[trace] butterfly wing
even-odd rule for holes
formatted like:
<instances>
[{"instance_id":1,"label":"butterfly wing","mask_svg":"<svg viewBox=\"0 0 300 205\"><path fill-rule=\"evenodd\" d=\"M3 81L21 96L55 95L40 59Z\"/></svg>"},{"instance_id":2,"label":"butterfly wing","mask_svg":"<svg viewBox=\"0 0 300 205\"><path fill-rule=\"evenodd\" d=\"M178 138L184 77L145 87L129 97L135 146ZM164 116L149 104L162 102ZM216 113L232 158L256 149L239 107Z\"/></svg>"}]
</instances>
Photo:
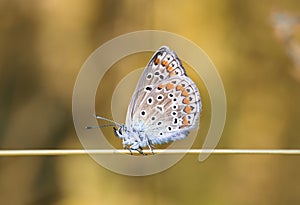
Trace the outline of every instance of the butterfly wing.
<instances>
[{"instance_id":1,"label":"butterfly wing","mask_svg":"<svg viewBox=\"0 0 300 205\"><path fill-rule=\"evenodd\" d=\"M145 132L148 138L152 144L159 144L184 138L188 133L188 131L197 127L199 120L199 115L202 108L199 91L193 81L189 78L185 76L180 77L176 76L169 79L156 86L155 91L149 95L148 99L152 97L155 98L155 105L149 113L149 116L144 119L147 126ZM159 101L159 96L163 97L161 101ZM141 107L147 106L144 103ZM161 86L163 88L160 90Z\"/></svg>"},{"instance_id":2,"label":"butterfly wing","mask_svg":"<svg viewBox=\"0 0 300 205\"><path fill-rule=\"evenodd\" d=\"M158 82L170 76L170 72L166 72L166 63L174 62L170 66L174 65L174 69L171 70L180 70L180 75L185 75L185 70L180 68L182 67L180 62L176 54L166 46L162 46L162 47L158 49L149 62L146 67L139 80L132 97L130 103L128 107L126 119L126 125L130 127L133 122L133 117L140 105L141 100L145 97L146 93L149 93L150 89ZM174 74L175 72L171 73Z\"/></svg>"},{"instance_id":3,"label":"butterfly wing","mask_svg":"<svg viewBox=\"0 0 300 205\"><path fill-rule=\"evenodd\" d=\"M167 47L163 46L154 54L143 73L136 88L127 111L126 124L130 129L144 132L151 144L159 144L184 138L188 133L189 130L194 128L198 125L199 115L202 108L200 94L196 85L187 75L180 61L175 53Z\"/></svg>"}]
</instances>

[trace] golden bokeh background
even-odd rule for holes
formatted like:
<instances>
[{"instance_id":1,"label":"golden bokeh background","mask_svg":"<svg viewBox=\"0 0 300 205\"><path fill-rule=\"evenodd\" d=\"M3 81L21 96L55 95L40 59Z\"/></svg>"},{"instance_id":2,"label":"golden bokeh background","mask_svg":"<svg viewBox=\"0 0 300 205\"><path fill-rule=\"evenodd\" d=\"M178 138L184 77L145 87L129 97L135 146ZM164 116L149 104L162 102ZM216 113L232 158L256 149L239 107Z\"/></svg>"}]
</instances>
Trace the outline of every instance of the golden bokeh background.
<instances>
[{"instance_id":1,"label":"golden bokeh background","mask_svg":"<svg viewBox=\"0 0 300 205\"><path fill-rule=\"evenodd\" d=\"M277 35L270 17L272 12L281 11L295 15L300 14L300 0L275 1L271 0L257 1L246 0L206 1L191 0L187 1L156 1L138 0L113 1L55 0L41 1L1 0L0 8L0 149L82 149L74 128L72 118L72 93L76 78L84 61L94 50L107 41L122 34L138 30L151 29L168 31L184 36L199 45L210 57L216 66L223 80L228 102L226 127L217 148L282 149L300 149L299 125L300 119L300 80L295 62L297 55L291 58L289 45ZM115 174L101 167L88 156L78 156L24 157L0 157L0 203L16 205L33 204L55 205L136 204L173 204L300 204L300 156L224 155L212 155L206 162L199 163L196 155L187 155L173 167L159 174L143 177L131 177ZM293 33L294 43L299 43L300 30ZM108 75L107 83L116 82L112 75Z\"/></svg>"}]
</instances>

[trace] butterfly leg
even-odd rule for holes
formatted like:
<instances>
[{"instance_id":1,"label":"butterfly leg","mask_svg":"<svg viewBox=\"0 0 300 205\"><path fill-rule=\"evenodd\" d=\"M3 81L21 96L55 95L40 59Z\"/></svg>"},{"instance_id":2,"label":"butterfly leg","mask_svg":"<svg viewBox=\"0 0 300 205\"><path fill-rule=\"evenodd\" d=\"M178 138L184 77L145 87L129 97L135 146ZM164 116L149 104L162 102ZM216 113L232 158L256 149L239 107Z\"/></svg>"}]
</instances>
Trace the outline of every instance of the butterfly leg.
<instances>
[{"instance_id":1,"label":"butterfly leg","mask_svg":"<svg viewBox=\"0 0 300 205\"><path fill-rule=\"evenodd\" d=\"M133 155L132 151L136 151L143 155L147 155L142 151L144 150L140 147L136 149L131 148L126 146L126 147L123 148L129 150L131 156L132 155Z\"/></svg>"},{"instance_id":2,"label":"butterfly leg","mask_svg":"<svg viewBox=\"0 0 300 205\"><path fill-rule=\"evenodd\" d=\"M153 156L154 154L154 150L153 152L154 148L152 144L151 144L149 140L147 140L147 145L150 150L152 154Z\"/></svg>"},{"instance_id":3,"label":"butterfly leg","mask_svg":"<svg viewBox=\"0 0 300 205\"><path fill-rule=\"evenodd\" d=\"M137 141L135 141L132 145L128 147L128 149L137 151L138 152L143 155L146 155L143 151L142 147L141 147L139 142Z\"/></svg>"},{"instance_id":4,"label":"butterfly leg","mask_svg":"<svg viewBox=\"0 0 300 205\"><path fill-rule=\"evenodd\" d=\"M142 147L140 147L137 149L135 150L138 151L140 154L145 155L146 155L143 151Z\"/></svg>"},{"instance_id":5,"label":"butterfly leg","mask_svg":"<svg viewBox=\"0 0 300 205\"><path fill-rule=\"evenodd\" d=\"M132 154L132 150L128 145L125 140L126 139L122 139L123 149L125 149L129 151L130 153L131 156Z\"/></svg>"},{"instance_id":6,"label":"butterfly leg","mask_svg":"<svg viewBox=\"0 0 300 205\"><path fill-rule=\"evenodd\" d=\"M146 155L143 151L144 150L140 147L136 149L127 147L124 149L128 149L129 150L131 155L133 155L132 151L137 151L139 154Z\"/></svg>"},{"instance_id":7,"label":"butterfly leg","mask_svg":"<svg viewBox=\"0 0 300 205\"><path fill-rule=\"evenodd\" d=\"M132 153L132 149L131 149L127 146L125 146L124 149L127 149L130 153L130 155L134 155Z\"/></svg>"}]
</instances>

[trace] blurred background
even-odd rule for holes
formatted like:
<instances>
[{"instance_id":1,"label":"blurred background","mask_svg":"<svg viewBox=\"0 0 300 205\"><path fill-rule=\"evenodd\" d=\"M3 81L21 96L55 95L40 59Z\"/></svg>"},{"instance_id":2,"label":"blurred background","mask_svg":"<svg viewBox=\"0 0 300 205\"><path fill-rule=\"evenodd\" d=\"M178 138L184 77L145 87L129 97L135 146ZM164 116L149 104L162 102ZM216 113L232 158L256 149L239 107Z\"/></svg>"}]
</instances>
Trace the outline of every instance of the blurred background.
<instances>
[{"instance_id":1,"label":"blurred background","mask_svg":"<svg viewBox=\"0 0 300 205\"><path fill-rule=\"evenodd\" d=\"M138 30L149 29L163 30L179 34L191 40L201 47L210 57L216 66L223 80L228 102L226 127L217 148L300 149L299 127L300 117L300 48L300 31L299 27L300 1L296 0L277 1L267 0L258 2L249 0L205 1L149 1L145 0L123 1L113 1L55 0L41 1L1 0L0 5L0 149L81 149L82 147L76 135L72 119L72 93L76 78L82 64L94 50L107 41L122 34ZM0 157L0 204L35 204L71 205L84 204L222 204L300 204L300 156L222 155L212 155L206 162L198 163L198 155L186 155L179 163L164 172L155 175L143 177L131 177L119 175L101 167L88 156L14 157ZM107 73L107 83L114 81L113 74ZM145 63L152 54L146 54ZM109 109L103 113L109 117Z\"/></svg>"}]
</instances>

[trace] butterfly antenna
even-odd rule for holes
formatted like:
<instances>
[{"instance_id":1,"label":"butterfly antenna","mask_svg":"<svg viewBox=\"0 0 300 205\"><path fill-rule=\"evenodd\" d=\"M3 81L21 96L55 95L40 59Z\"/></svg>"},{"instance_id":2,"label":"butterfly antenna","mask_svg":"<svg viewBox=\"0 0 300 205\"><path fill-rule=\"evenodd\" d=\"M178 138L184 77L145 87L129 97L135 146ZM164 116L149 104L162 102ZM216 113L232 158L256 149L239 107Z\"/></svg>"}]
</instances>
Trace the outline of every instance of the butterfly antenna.
<instances>
[{"instance_id":1,"label":"butterfly antenna","mask_svg":"<svg viewBox=\"0 0 300 205\"><path fill-rule=\"evenodd\" d=\"M121 124L109 119L99 116L94 114L93 116L97 119L99 119L114 123L114 125L119 126L119 127L122 126Z\"/></svg>"},{"instance_id":2,"label":"butterfly antenna","mask_svg":"<svg viewBox=\"0 0 300 205\"><path fill-rule=\"evenodd\" d=\"M115 124L107 124L107 125L93 126L86 126L85 129L94 129L108 127L117 125Z\"/></svg>"}]
</instances>

